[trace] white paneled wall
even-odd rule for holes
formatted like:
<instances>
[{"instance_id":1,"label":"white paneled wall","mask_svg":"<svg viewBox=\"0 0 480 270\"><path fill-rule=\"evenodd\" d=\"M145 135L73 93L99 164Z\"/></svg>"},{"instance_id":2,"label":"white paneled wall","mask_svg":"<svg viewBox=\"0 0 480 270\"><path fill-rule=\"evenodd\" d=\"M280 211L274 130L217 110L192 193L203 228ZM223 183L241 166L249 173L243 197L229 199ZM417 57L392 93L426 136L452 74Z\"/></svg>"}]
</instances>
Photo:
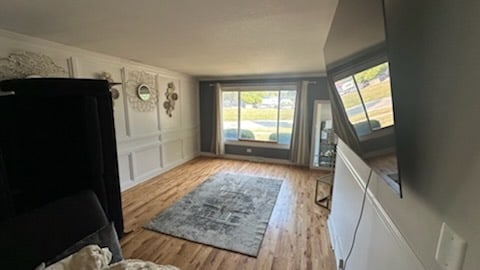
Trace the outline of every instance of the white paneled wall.
<instances>
[{"instance_id":1,"label":"white paneled wall","mask_svg":"<svg viewBox=\"0 0 480 270\"><path fill-rule=\"evenodd\" d=\"M358 231L354 247L347 265L347 269L358 270L386 269L393 270L422 270L426 269L419 260L414 252L389 215L378 201L376 197L376 191L386 184L373 172L366 199L365 207ZM354 230L360 214L362 200L370 168L340 140L338 150L335 173L332 208L328 221L331 240L337 262L345 259L351 246Z\"/></svg>"},{"instance_id":2,"label":"white paneled wall","mask_svg":"<svg viewBox=\"0 0 480 270\"><path fill-rule=\"evenodd\" d=\"M160 68L145 65L114 57L88 51L6 31L0 30L0 57L6 57L11 53L17 51L28 51L43 54L53 59L56 64L62 67L67 71L69 76L77 78L96 78L100 73L107 72L111 74L115 82L123 82L117 88L121 93L119 98L114 101L114 113L117 142L119 171L122 191L187 161L197 156L199 152L198 85L197 81L192 77ZM158 101L154 110L150 111L140 111L135 109L127 98L127 82L130 71L144 72L156 78L154 87L158 90ZM168 83L174 83L176 92L179 97L176 102L172 117L167 116L163 107L163 103L166 99L165 92Z\"/></svg>"}]
</instances>

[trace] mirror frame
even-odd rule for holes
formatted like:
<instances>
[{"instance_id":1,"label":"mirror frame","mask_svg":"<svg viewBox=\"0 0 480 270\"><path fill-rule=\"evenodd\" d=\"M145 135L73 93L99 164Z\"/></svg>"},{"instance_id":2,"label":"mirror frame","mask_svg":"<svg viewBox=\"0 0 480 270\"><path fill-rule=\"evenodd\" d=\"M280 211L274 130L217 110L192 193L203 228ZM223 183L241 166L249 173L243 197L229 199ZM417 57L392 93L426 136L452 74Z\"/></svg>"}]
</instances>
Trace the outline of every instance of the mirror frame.
<instances>
[{"instance_id":1,"label":"mirror frame","mask_svg":"<svg viewBox=\"0 0 480 270\"><path fill-rule=\"evenodd\" d=\"M148 101L150 99L151 95L151 91L149 86L145 84L140 84L137 88L137 94L138 98L144 101Z\"/></svg>"}]
</instances>

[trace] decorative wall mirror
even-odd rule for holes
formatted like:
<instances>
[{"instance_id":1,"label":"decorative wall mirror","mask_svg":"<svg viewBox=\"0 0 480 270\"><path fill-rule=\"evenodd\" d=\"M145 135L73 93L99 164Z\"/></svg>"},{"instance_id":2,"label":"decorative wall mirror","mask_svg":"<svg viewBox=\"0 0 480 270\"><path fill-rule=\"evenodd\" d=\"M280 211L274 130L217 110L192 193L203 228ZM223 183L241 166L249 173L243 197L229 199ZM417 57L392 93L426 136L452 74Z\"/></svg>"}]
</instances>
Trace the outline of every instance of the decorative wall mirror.
<instances>
[{"instance_id":1,"label":"decorative wall mirror","mask_svg":"<svg viewBox=\"0 0 480 270\"><path fill-rule=\"evenodd\" d=\"M137 90L137 94L140 99L144 101L145 101L149 100L151 96L151 92L149 86L145 84L142 84L138 86Z\"/></svg>"}]
</instances>

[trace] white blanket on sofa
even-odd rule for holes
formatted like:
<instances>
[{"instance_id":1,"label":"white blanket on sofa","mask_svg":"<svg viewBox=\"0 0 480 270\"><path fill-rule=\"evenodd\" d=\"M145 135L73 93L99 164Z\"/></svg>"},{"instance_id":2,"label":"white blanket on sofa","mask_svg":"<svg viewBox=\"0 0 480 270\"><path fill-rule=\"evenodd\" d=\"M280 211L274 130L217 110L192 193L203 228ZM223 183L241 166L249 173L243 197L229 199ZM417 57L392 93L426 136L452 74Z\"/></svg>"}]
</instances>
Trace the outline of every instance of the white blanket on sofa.
<instances>
[{"instance_id":1,"label":"white blanket on sofa","mask_svg":"<svg viewBox=\"0 0 480 270\"><path fill-rule=\"evenodd\" d=\"M108 248L101 248L96 245L87 245L79 251L65 258L60 261L45 268L45 270L122 270L179 270L179 268L169 265L159 265L151 262L133 259L135 260L128 259L109 265L112 255Z\"/></svg>"}]
</instances>

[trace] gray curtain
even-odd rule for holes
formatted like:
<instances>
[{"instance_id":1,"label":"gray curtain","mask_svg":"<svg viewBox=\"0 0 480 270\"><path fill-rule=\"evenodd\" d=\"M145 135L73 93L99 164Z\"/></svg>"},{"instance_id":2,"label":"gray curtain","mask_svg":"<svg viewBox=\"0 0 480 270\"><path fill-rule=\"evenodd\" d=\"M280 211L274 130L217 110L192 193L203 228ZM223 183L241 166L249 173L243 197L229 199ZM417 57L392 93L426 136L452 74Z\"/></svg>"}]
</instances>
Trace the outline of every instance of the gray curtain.
<instances>
[{"instance_id":1,"label":"gray curtain","mask_svg":"<svg viewBox=\"0 0 480 270\"><path fill-rule=\"evenodd\" d=\"M223 109L221 83L215 83L215 89L213 107L213 128L212 135L211 152L217 155L223 155L225 150L224 146L223 129Z\"/></svg>"},{"instance_id":2,"label":"gray curtain","mask_svg":"<svg viewBox=\"0 0 480 270\"><path fill-rule=\"evenodd\" d=\"M292 135L291 156L291 161L299 165L308 166L309 162L310 152L310 146L308 130L307 105L308 87L309 81L302 81L301 85L299 85L297 93L296 108L293 131Z\"/></svg>"}]
</instances>

